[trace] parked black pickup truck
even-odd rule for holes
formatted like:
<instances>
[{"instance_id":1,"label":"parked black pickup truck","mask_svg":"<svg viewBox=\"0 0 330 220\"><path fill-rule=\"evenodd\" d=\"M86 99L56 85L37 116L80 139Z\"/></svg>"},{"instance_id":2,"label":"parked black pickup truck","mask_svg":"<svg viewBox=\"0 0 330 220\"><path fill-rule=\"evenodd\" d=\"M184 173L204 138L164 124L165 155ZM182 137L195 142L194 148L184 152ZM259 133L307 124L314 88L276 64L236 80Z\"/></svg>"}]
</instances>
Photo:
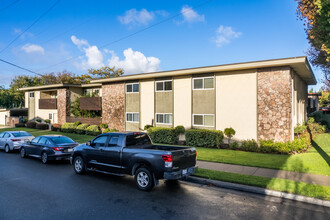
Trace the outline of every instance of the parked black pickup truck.
<instances>
[{"instance_id":1,"label":"parked black pickup truck","mask_svg":"<svg viewBox=\"0 0 330 220\"><path fill-rule=\"evenodd\" d=\"M175 180L183 178L194 173L196 169L196 148L157 145L153 145L149 137L146 133L138 132L127 132L121 133L109 133L101 134L85 144L75 147L70 159L76 173L81 175L86 171L94 171L118 175L122 175L126 174L135 176L135 181L139 189L147 191L152 189L157 184L159 179L164 179Z\"/></svg>"}]
</instances>

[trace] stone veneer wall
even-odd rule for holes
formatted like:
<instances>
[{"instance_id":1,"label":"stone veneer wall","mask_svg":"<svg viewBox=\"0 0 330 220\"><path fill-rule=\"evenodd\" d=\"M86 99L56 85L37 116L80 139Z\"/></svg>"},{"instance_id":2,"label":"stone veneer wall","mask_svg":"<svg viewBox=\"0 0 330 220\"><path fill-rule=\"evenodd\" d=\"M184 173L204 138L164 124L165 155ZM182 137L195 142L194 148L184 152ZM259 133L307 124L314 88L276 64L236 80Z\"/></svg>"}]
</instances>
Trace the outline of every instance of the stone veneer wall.
<instances>
[{"instance_id":1,"label":"stone veneer wall","mask_svg":"<svg viewBox=\"0 0 330 220\"><path fill-rule=\"evenodd\" d=\"M257 86L258 116L257 120L258 124L258 140L263 139L273 139L276 141L289 141L291 138L291 131L292 93L292 76L290 67L273 67L271 68L263 68L257 70Z\"/></svg>"},{"instance_id":2,"label":"stone veneer wall","mask_svg":"<svg viewBox=\"0 0 330 220\"><path fill-rule=\"evenodd\" d=\"M61 124L66 123L66 116L69 116L70 102L70 92L68 89L64 88L65 89L58 89L57 92L57 100L58 118L58 123Z\"/></svg>"},{"instance_id":3,"label":"stone veneer wall","mask_svg":"<svg viewBox=\"0 0 330 220\"><path fill-rule=\"evenodd\" d=\"M114 84L108 84L102 85L102 123L107 123L109 126L109 128L114 128L120 131L124 131L125 129L125 84L123 83L116 83Z\"/></svg>"}]
</instances>

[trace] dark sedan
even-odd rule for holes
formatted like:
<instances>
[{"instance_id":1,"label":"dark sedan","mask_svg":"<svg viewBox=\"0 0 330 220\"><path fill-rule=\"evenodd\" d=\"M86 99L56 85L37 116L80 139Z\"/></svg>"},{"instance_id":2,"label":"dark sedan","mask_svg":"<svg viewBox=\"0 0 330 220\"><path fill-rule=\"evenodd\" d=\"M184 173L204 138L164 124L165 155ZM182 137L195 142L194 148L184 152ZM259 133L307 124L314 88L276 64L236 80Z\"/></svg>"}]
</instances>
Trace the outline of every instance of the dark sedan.
<instances>
[{"instance_id":1,"label":"dark sedan","mask_svg":"<svg viewBox=\"0 0 330 220\"><path fill-rule=\"evenodd\" d=\"M74 147L78 146L79 144L70 138L65 136L57 135L45 135L34 138L32 141L23 144L20 150L20 156L23 158L29 156L35 157L41 159L42 163L46 164L50 160L56 160L69 159Z\"/></svg>"}]
</instances>

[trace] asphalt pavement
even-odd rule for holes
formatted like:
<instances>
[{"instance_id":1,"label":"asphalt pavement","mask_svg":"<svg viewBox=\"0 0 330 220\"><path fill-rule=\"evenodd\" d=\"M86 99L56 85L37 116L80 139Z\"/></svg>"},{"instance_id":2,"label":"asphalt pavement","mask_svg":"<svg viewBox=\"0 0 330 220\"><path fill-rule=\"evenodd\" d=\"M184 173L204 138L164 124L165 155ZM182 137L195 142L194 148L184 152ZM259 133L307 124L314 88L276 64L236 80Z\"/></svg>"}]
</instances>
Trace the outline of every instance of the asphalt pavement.
<instances>
[{"instance_id":1,"label":"asphalt pavement","mask_svg":"<svg viewBox=\"0 0 330 220\"><path fill-rule=\"evenodd\" d=\"M17 153L7 154L0 150L0 220L22 219L26 220L51 219L148 219L328 219L330 212L329 208L269 196L265 196L214 187L183 182L172 184L163 181L150 192L139 191L135 185L133 177L128 176L122 177L93 173L82 175L76 175L68 161L58 161L44 165L37 159L31 158L21 159Z\"/></svg>"}]
</instances>

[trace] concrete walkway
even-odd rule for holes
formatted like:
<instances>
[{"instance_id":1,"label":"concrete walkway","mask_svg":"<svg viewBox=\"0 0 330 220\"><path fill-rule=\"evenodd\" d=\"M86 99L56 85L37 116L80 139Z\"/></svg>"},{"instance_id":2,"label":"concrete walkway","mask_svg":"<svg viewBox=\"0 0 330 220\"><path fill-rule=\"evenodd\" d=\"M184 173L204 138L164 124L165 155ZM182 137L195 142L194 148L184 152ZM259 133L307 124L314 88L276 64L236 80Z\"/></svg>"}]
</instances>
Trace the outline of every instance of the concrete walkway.
<instances>
[{"instance_id":1,"label":"concrete walkway","mask_svg":"<svg viewBox=\"0 0 330 220\"><path fill-rule=\"evenodd\" d=\"M201 161L197 161L198 168L213 170L233 173L249 175L265 177L272 178L277 178L313 184L326 186L330 186L330 176L319 175L306 173L302 173L290 171L277 170L273 169L253 167L247 166L235 165L220 163Z\"/></svg>"}]
</instances>

